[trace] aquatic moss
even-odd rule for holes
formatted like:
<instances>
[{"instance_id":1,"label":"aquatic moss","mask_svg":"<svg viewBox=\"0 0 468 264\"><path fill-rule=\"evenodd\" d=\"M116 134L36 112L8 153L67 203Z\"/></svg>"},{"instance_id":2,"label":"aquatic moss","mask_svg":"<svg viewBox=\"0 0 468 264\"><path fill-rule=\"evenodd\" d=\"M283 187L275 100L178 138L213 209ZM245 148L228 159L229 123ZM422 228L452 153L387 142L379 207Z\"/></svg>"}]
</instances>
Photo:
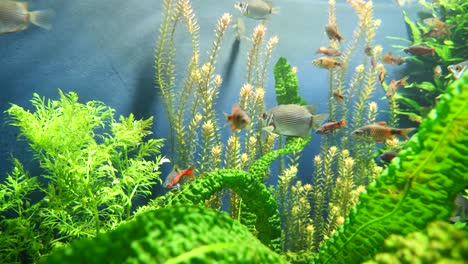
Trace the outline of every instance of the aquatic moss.
<instances>
[{"instance_id":1,"label":"aquatic moss","mask_svg":"<svg viewBox=\"0 0 468 264\"><path fill-rule=\"evenodd\" d=\"M385 242L384 251L374 256L373 260L364 263L366 264L411 264L416 259L421 263L444 263L463 264L468 258L468 232L457 229L454 225L441 221L431 223L424 232L413 232L404 237L396 235L390 236Z\"/></svg>"},{"instance_id":2,"label":"aquatic moss","mask_svg":"<svg viewBox=\"0 0 468 264\"><path fill-rule=\"evenodd\" d=\"M284 259L263 245L249 232L247 228L224 213L201 207L183 206L174 207L149 211L137 216L134 220L112 231L97 237L93 240L82 240L72 243L70 247L56 252L48 257L42 262L47 264L60 263L273 263L287 263Z\"/></svg>"},{"instance_id":3,"label":"aquatic moss","mask_svg":"<svg viewBox=\"0 0 468 264\"><path fill-rule=\"evenodd\" d=\"M371 258L380 250L385 239L392 234L406 235L410 232L422 230L432 221L439 219L443 220L448 218L452 209L455 195L468 185L468 169L465 164L468 153L468 73L464 78L450 87L435 110L431 112L420 128L419 133L410 140L405 148L374 183L369 186L367 192L360 196L360 204L353 209L343 228L327 241L316 258L314 263L358 263Z\"/></svg>"},{"instance_id":4,"label":"aquatic moss","mask_svg":"<svg viewBox=\"0 0 468 264\"><path fill-rule=\"evenodd\" d=\"M277 100L278 104L298 104L305 105L308 103L303 99L302 99L298 93L299 89L297 75L293 73L291 65L287 61L285 57L280 57L274 68L275 85L276 95Z\"/></svg>"}]
</instances>

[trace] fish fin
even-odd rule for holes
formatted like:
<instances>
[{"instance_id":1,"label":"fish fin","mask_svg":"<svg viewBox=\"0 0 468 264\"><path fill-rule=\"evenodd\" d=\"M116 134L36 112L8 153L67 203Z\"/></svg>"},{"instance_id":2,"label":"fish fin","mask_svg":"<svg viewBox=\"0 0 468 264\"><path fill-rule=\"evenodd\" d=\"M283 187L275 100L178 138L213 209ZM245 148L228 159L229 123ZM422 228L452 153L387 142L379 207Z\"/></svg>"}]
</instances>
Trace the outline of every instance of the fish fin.
<instances>
[{"instance_id":1,"label":"fish fin","mask_svg":"<svg viewBox=\"0 0 468 264\"><path fill-rule=\"evenodd\" d=\"M416 128L404 128L406 129L401 129L399 130L399 134L405 138L405 139L409 139L409 138L408 134Z\"/></svg>"},{"instance_id":2,"label":"fish fin","mask_svg":"<svg viewBox=\"0 0 468 264\"><path fill-rule=\"evenodd\" d=\"M39 11L35 11L29 12L30 18L30 22L35 25L44 29L49 30L52 28L50 21L54 13L52 10L43 10Z\"/></svg>"},{"instance_id":3,"label":"fish fin","mask_svg":"<svg viewBox=\"0 0 468 264\"><path fill-rule=\"evenodd\" d=\"M322 113L324 114L313 115L312 118L313 123L311 124L311 128L316 129L320 127L323 122L327 120L329 116L328 113Z\"/></svg>"},{"instance_id":4,"label":"fish fin","mask_svg":"<svg viewBox=\"0 0 468 264\"><path fill-rule=\"evenodd\" d=\"M387 123L384 121L379 121L381 122L377 122L377 124L383 126L387 126Z\"/></svg>"},{"instance_id":5,"label":"fish fin","mask_svg":"<svg viewBox=\"0 0 468 264\"><path fill-rule=\"evenodd\" d=\"M195 168L193 164L192 166L189 167L186 172L186 175L192 178L194 177L194 172Z\"/></svg>"},{"instance_id":6,"label":"fish fin","mask_svg":"<svg viewBox=\"0 0 468 264\"><path fill-rule=\"evenodd\" d=\"M314 114L316 110L317 107L314 105L306 105L302 107L305 107L310 114Z\"/></svg>"},{"instance_id":7,"label":"fish fin","mask_svg":"<svg viewBox=\"0 0 468 264\"><path fill-rule=\"evenodd\" d=\"M269 125L271 126L266 126L262 128L263 130L267 132L272 133L274 129L274 126Z\"/></svg>"},{"instance_id":8,"label":"fish fin","mask_svg":"<svg viewBox=\"0 0 468 264\"><path fill-rule=\"evenodd\" d=\"M346 123L344 119L343 119L339 122L340 126L346 126Z\"/></svg>"},{"instance_id":9,"label":"fish fin","mask_svg":"<svg viewBox=\"0 0 468 264\"><path fill-rule=\"evenodd\" d=\"M405 86L409 84L406 82L409 78L409 76L406 76L400 80L400 85Z\"/></svg>"},{"instance_id":10,"label":"fish fin","mask_svg":"<svg viewBox=\"0 0 468 264\"><path fill-rule=\"evenodd\" d=\"M271 10L271 14L279 14L280 12L280 8L278 7L272 7Z\"/></svg>"}]
</instances>

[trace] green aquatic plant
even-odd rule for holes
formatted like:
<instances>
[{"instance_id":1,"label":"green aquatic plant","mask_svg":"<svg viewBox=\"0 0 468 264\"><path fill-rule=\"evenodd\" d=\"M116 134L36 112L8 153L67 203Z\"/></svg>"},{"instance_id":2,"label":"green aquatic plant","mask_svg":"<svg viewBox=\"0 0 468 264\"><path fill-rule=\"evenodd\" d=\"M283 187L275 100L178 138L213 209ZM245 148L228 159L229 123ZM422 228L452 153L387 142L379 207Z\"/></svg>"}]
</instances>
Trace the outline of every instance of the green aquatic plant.
<instances>
[{"instance_id":1,"label":"green aquatic plant","mask_svg":"<svg viewBox=\"0 0 468 264\"><path fill-rule=\"evenodd\" d=\"M412 232L405 236L393 235L386 239L383 252L376 254L372 260L364 262L366 264L397 264L414 263L414 260L418 260L421 263L449 263L460 264L465 263L468 258L468 235L467 231L459 230L451 224L441 221L437 221L428 225L425 231L417 232Z\"/></svg>"},{"instance_id":2,"label":"green aquatic plant","mask_svg":"<svg viewBox=\"0 0 468 264\"><path fill-rule=\"evenodd\" d=\"M274 68L275 86L276 96L278 104L297 104L306 105L307 103L298 93L299 89L297 76L292 70L291 66L284 57L280 57Z\"/></svg>"},{"instance_id":3,"label":"green aquatic plant","mask_svg":"<svg viewBox=\"0 0 468 264\"><path fill-rule=\"evenodd\" d=\"M414 231L423 230L429 222L439 219L444 220L449 217L455 196L459 192L468 184L468 172L464 161L467 154L468 134L467 135L468 73L462 80L451 87L421 126L418 133L412 138L394 160L376 181L368 186L367 191L360 196L360 202L351 212L343 227L325 243L316 259L316 263L357 263L369 259L381 249L384 239L393 234L404 235Z\"/></svg>"},{"instance_id":4,"label":"green aquatic plant","mask_svg":"<svg viewBox=\"0 0 468 264\"><path fill-rule=\"evenodd\" d=\"M468 73L463 79L450 88L436 108L423 123L419 131L378 179L361 196L361 202L354 208L345 223L321 248L320 253L316 256L315 263L359 263L370 259L383 249L384 240L394 234L404 235L417 231L423 231L429 223L437 219L444 220L449 216L455 195L468 184L468 172L464 162L467 152L468 136L467 131ZM202 263L223 262L250 263L254 262L279 263L286 261L261 244L243 227L223 213L191 206L210 196L230 180L234 186L247 179L247 184L241 187L254 205L261 210L256 212L270 221L260 221L263 225L278 230L279 224L276 210L269 205L276 204L265 187L254 178L262 174L272 160L282 154L300 149L308 142L298 138L287 143L286 147L258 161L249 172L234 170L219 170L184 186L180 192L167 194L158 204L144 210L133 220L119 226L116 230L100 235L93 240L81 240L56 252L45 259L43 263L121 262L130 261L141 264L162 259L171 263L176 263L194 260ZM274 238L280 237L276 231L261 230L263 242L277 250L279 245ZM295 263L308 263L312 254L303 251L295 253L286 253L287 259ZM461 244L458 248L463 251L465 244ZM253 182L255 187L246 191ZM441 233L435 229L433 236ZM256 190L263 190L258 193L252 193Z\"/></svg>"},{"instance_id":5,"label":"green aquatic plant","mask_svg":"<svg viewBox=\"0 0 468 264\"><path fill-rule=\"evenodd\" d=\"M68 248L51 255L43 263L139 263L271 263L287 263L284 258L277 254L261 243L242 225L224 213L197 206L175 206L168 208L152 210L138 216L133 220L106 234L100 236L93 240L83 240L75 242Z\"/></svg>"},{"instance_id":6,"label":"green aquatic plant","mask_svg":"<svg viewBox=\"0 0 468 264\"><path fill-rule=\"evenodd\" d=\"M128 118L121 116L117 122L113 117L114 110L97 101L91 101L84 104L78 102L78 95L72 92L65 94L59 90L60 100L47 100L37 94L33 94L32 104L35 109L31 112L17 105L13 105L6 111L11 118L10 124L19 127L21 138L27 140L41 169L41 175L37 177L42 184L33 184L36 178L30 178L16 160L14 170L15 180L20 181L15 188L31 182L30 188L15 191L16 196L9 196L10 203L29 204L24 196L33 191L39 193L43 198L31 205L35 211L27 216L32 220L30 227L33 232L37 231L34 240L41 240L46 254L52 248L82 237L93 237L102 232L112 229L120 223L131 218L135 200L149 196L154 185L161 182L158 169L161 160L160 149L163 143L162 139L147 138L151 133L152 118L145 120L137 120L130 114ZM18 219L25 219L22 215L16 210ZM12 182L7 180L7 186ZM25 193L22 197L21 190Z\"/></svg>"}]
</instances>

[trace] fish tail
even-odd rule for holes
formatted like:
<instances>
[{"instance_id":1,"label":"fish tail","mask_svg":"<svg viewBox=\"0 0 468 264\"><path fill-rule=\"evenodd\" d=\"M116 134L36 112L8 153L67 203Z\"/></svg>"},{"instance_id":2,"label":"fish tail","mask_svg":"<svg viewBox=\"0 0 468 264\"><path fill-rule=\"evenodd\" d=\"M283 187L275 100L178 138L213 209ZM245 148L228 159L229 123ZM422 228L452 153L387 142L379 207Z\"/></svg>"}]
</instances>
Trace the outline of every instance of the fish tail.
<instances>
[{"instance_id":1,"label":"fish tail","mask_svg":"<svg viewBox=\"0 0 468 264\"><path fill-rule=\"evenodd\" d=\"M401 79L401 83L399 83L403 86L405 86L409 84L406 82L409 78L409 76L405 76L405 77Z\"/></svg>"},{"instance_id":2,"label":"fish tail","mask_svg":"<svg viewBox=\"0 0 468 264\"><path fill-rule=\"evenodd\" d=\"M346 123L344 119L342 119L339 123L340 126L346 126Z\"/></svg>"},{"instance_id":3,"label":"fish tail","mask_svg":"<svg viewBox=\"0 0 468 264\"><path fill-rule=\"evenodd\" d=\"M50 21L54 13L52 10L43 10L39 11L35 11L29 12L30 18L30 22L35 25L44 29L49 30L52 28Z\"/></svg>"},{"instance_id":4,"label":"fish tail","mask_svg":"<svg viewBox=\"0 0 468 264\"><path fill-rule=\"evenodd\" d=\"M311 124L311 128L314 129L316 129L320 127L322 123L326 121L327 120L329 116L328 113L324 113L324 114L313 115L312 118L313 119L313 123Z\"/></svg>"},{"instance_id":5,"label":"fish tail","mask_svg":"<svg viewBox=\"0 0 468 264\"><path fill-rule=\"evenodd\" d=\"M402 136L406 139L410 139L409 138L408 134L416 128L403 128L405 129L400 129L398 132L398 134Z\"/></svg>"},{"instance_id":6,"label":"fish tail","mask_svg":"<svg viewBox=\"0 0 468 264\"><path fill-rule=\"evenodd\" d=\"M431 55L434 56L435 54L435 48L432 48L431 51Z\"/></svg>"},{"instance_id":7,"label":"fish tail","mask_svg":"<svg viewBox=\"0 0 468 264\"><path fill-rule=\"evenodd\" d=\"M193 165L188 169L187 170L186 175L190 177L194 177L194 172L193 174L194 170L195 167Z\"/></svg>"}]
</instances>

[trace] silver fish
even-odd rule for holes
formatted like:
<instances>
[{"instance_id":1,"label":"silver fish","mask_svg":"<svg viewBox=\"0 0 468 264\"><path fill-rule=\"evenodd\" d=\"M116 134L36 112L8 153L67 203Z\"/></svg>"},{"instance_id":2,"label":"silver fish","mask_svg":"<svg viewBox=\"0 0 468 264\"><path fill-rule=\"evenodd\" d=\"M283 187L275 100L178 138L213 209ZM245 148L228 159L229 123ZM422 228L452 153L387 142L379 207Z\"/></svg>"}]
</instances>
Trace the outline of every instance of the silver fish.
<instances>
[{"instance_id":1,"label":"silver fish","mask_svg":"<svg viewBox=\"0 0 468 264\"><path fill-rule=\"evenodd\" d=\"M236 2L234 6L237 9L244 15L250 18L255 19L262 20L268 18L269 15L278 13L278 8L274 8L271 3L263 0L249 0L246 2Z\"/></svg>"},{"instance_id":2,"label":"silver fish","mask_svg":"<svg viewBox=\"0 0 468 264\"><path fill-rule=\"evenodd\" d=\"M263 123L263 130L280 135L307 138L311 135L311 130L316 129L328 118L328 114L320 114L314 115L314 106L304 106L293 104L287 104L283 105L279 105L260 115L260 118Z\"/></svg>"},{"instance_id":3,"label":"silver fish","mask_svg":"<svg viewBox=\"0 0 468 264\"><path fill-rule=\"evenodd\" d=\"M449 65L447 68L451 73L454 78L455 79L459 79L463 74L468 67L468 60L467 60L460 63L453 65Z\"/></svg>"},{"instance_id":4,"label":"silver fish","mask_svg":"<svg viewBox=\"0 0 468 264\"><path fill-rule=\"evenodd\" d=\"M0 0L0 34L16 32L24 30L28 27L30 23L45 29L51 29L51 26L49 22L50 18L54 13L50 10L32 11L28 11L28 7L27 3L14 1L10 0Z\"/></svg>"}]
</instances>

